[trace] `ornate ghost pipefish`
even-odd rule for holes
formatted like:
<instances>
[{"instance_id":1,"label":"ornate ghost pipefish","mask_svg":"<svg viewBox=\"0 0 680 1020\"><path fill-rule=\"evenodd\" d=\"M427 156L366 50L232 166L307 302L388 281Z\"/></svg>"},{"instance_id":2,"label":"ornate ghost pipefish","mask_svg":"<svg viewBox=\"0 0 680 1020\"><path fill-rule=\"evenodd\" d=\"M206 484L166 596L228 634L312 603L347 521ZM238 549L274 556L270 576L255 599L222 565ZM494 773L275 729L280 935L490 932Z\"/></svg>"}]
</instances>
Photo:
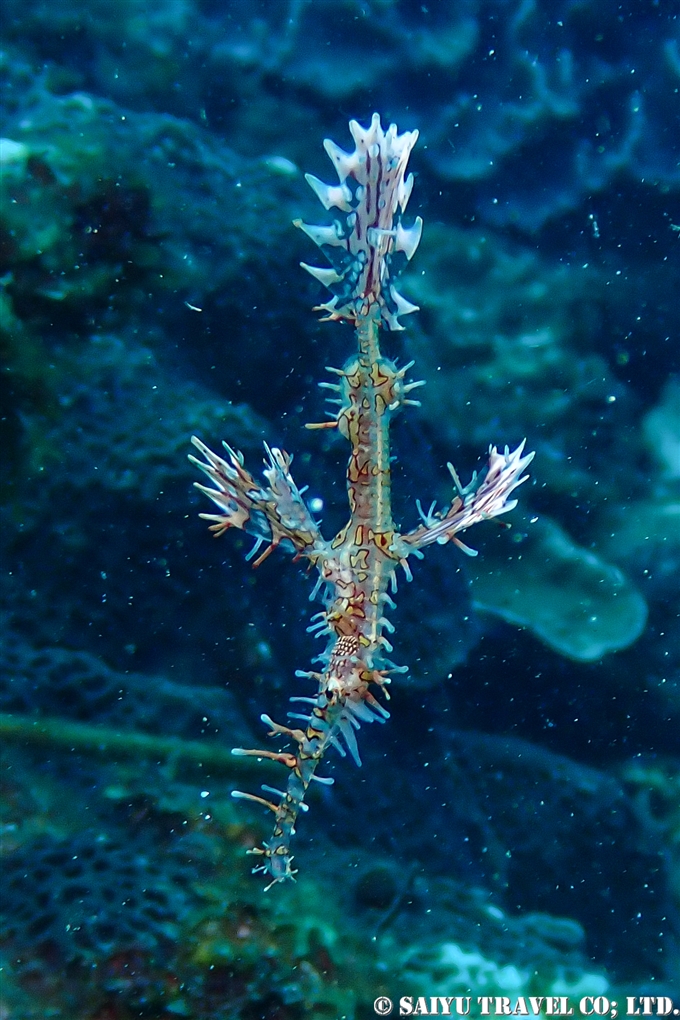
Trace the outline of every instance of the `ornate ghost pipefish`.
<instances>
[{"instance_id":1,"label":"ornate ghost pipefish","mask_svg":"<svg viewBox=\"0 0 680 1020\"><path fill-rule=\"evenodd\" d=\"M266 797L234 790L233 796L262 804L274 813L273 835L264 844L249 851L260 859L255 871L268 873L270 886L294 877L290 843L311 782L333 783L315 772L330 746L361 764L356 737L361 723L384 722L390 715L374 694L387 695L391 674L407 672L389 659L393 647L386 635L394 630L386 616L396 589L396 570L400 566L411 581L410 556L422 557L424 546L452 541L467 554L477 555L457 536L475 523L509 512L518 502L508 497L528 476L523 474L534 453L524 454L524 442L511 452L490 446L487 472L463 487L452 465L448 465L454 484L453 499L447 508L423 512L418 502L421 523L411 531L398 533L392 518L389 426L393 416L405 406L419 404L408 395L424 382L405 380L413 362L400 368L380 351L381 329L402 330L398 317L418 310L395 289L398 273L412 257L421 238L422 220L418 217L410 228L400 223L413 187L413 175L405 176L409 156L419 132L398 133L393 124L384 132L377 113L368 128L349 122L356 149L347 154L328 138L323 144L336 169L340 183L330 186L307 174L307 180L334 221L329 225L296 224L320 247L331 267L302 266L331 291L331 299L315 308L325 313L323 320L350 320L356 328L357 352L341 369L328 368L337 381L320 385L331 390L336 409L329 420L307 428L336 428L352 446L346 473L350 520L332 540L325 540L290 474L291 456L266 444L265 485L257 482L245 468L242 455L225 444L227 460L215 454L196 437L191 440L205 460L189 457L209 478L214 488L195 483L219 508L218 514L204 514L216 536L235 526L255 536L256 567L278 546L309 562L319 573L312 597L320 597L324 607L313 619L309 631L328 640L317 671L297 671L316 685L314 696L290 698L307 706L304 712L287 713L303 725L295 729L262 715L270 736L282 738L293 750L234 749L231 753L275 760L289 770L285 791L263 786Z\"/></svg>"}]
</instances>

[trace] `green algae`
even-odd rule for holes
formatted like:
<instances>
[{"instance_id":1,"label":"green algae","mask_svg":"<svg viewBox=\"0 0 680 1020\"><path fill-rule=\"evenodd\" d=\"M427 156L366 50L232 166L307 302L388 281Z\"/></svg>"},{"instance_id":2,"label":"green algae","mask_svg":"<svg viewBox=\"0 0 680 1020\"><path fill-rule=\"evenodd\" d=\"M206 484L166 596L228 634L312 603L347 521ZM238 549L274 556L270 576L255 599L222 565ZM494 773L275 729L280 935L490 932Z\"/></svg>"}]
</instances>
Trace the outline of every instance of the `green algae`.
<instances>
[{"instance_id":1,"label":"green algae","mask_svg":"<svg viewBox=\"0 0 680 1020\"><path fill-rule=\"evenodd\" d=\"M584 932L576 922L535 913L513 917L492 903L487 892L463 887L450 880L406 875L373 906L333 893L333 881L343 852L322 840L315 865L300 881L272 897L257 883L243 881L248 866L244 851L254 834L227 796L234 769L242 770L242 763L212 743L168 739L55 720L0 717L0 734L13 742L14 784L2 787L6 825L17 828L3 852L26 845L36 831L31 815L39 816L42 831L57 831L61 840L80 828L79 812L96 809L98 795L90 795L76 813L62 810L65 790L58 781L39 778L41 756L33 758L31 748L51 747L51 755L92 754L106 762L102 780L105 804L131 809L130 822L139 833L140 816L151 829L178 824L193 859L201 863L202 876L192 884L196 904L179 922L181 937L161 955L136 955L137 981L106 985L111 962L98 958L99 985L89 969L73 969L57 978L46 964L32 965L34 988L41 988L41 1007L61 1017L67 1000L69 1020L82 1020L109 1001L112 987L123 1018L140 990L162 1015L180 1015L242 1019L253 1004L277 1003L278 1015L289 1020L321 1020L330 1016L358 1020L370 1015L376 996L451 994L599 994L610 985L605 975L589 966L582 952ZM374 876L380 867L393 871L393 862L368 849L354 849L356 875ZM15 961L10 947L4 997L13 1005L21 1002L21 977L28 963ZM412 918L411 903L427 895L434 906L429 920ZM199 797L186 765L200 765L209 798ZM34 791L31 800L21 796L21 788Z\"/></svg>"}]
</instances>

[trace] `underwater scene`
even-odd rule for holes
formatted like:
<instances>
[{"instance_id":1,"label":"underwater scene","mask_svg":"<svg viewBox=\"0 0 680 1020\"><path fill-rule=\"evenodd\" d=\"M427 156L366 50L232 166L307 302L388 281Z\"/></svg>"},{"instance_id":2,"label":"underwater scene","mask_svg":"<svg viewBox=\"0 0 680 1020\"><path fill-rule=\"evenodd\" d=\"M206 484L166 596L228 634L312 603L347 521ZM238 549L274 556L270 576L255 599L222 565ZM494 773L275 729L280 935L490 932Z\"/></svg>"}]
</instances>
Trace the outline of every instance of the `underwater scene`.
<instances>
[{"instance_id":1,"label":"underwater scene","mask_svg":"<svg viewBox=\"0 0 680 1020\"><path fill-rule=\"evenodd\" d=\"M0 617L0 1020L364 1020L384 1016L680 1016L680 5L666 0L7 0L1 8L0 303L2 498Z\"/></svg>"}]
</instances>

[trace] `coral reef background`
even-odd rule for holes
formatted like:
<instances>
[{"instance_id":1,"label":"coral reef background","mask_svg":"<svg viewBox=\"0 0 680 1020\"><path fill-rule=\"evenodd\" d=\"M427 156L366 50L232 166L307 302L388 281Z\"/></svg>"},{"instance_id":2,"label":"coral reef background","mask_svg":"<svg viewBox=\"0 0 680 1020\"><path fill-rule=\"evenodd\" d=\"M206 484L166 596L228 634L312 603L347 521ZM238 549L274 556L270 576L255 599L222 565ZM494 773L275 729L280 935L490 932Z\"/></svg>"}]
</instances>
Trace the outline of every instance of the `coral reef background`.
<instances>
[{"instance_id":1,"label":"coral reef background","mask_svg":"<svg viewBox=\"0 0 680 1020\"><path fill-rule=\"evenodd\" d=\"M0 703L3 909L1 1015L9 1019L128 1020L132 1017L265 1020L370 1017L378 994L673 994L680 986L680 329L680 25L674 3L596 0L469 0L424 4L393 0L4 0L0 73L6 113L0 143L0 318L3 472ZM316 381L351 354L351 330L314 321L318 287L297 267L310 248L290 221L317 213L302 170L329 178L321 139L346 143L350 116L366 124L374 110L403 130L419 128L412 209L426 220L423 241L403 289L423 310L387 341L392 355L417 360L423 406L398 422L394 488L400 521L415 521L415 500L446 499L449 458L467 478L491 443L514 445L525 436L538 455L509 532L486 523L477 561L438 549L399 593L394 652L411 675L394 686L390 725L361 735L362 771L342 763L332 791L318 790L298 846L299 883L264 896L243 852L266 831L267 819L229 799L249 764L227 752L261 742L261 711L283 718L295 668L307 668L316 650L307 631L309 585L296 566L274 556L253 573L238 534L213 542L200 521L186 454L192 432L213 444L224 438L257 464L263 438L296 453L296 477L323 506L324 531L338 530L346 512L344 442L302 427L323 413Z\"/></svg>"}]
</instances>

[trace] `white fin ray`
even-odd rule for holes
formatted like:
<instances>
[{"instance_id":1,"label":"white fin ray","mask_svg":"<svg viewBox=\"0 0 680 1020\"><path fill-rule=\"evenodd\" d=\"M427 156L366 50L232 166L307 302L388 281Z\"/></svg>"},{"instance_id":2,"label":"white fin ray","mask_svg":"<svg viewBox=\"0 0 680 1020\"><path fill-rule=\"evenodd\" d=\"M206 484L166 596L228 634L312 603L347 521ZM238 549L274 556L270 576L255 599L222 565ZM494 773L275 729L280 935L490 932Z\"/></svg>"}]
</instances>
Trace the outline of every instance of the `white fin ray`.
<instances>
[{"instance_id":1,"label":"white fin ray","mask_svg":"<svg viewBox=\"0 0 680 1020\"><path fill-rule=\"evenodd\" d=\"M317 244L343 248L347 254L329 258L334 268L328 271L302 264L307 271L333 292L333 300L317 306L330 320L347 319L353 321L371 314L371 309L377 306L382 322L392 330L400 330L399 316L414 311L418 308L399 295L393 287L400 264L391 265L394 253L402 253L409 262L417 248L422 232L422 220L418 217L411 227L404 228L399 221L409 199L413 185L413 174L405 176L410 153L418 137L418 131L399 133L393 123L384 131L377 112L366 129L354 120L348 125L356 146L354 152L347 153L329 138L323 145L338 174L339 185L328 185L308 173L306 179L325 208L338 210L347 216L337 216L334 226L323 227L295 222Z\"/></svg>"},{"instance_id":2,"label":"white fin ray","mask_svg":"<svg viewBox=\"0 0 680 1020\"><path fill-rule=\"evenodd\" d=\"M336 246L345 246L345 239L340 236L336 225L319 225L307 224L299 219L295 219L292 223L304 232L317 246L322 247L325 245Z\"/></svg>"},{"instance_id":3,"label":"white fin ray","mask_svg":"<svg viewBox=\"0 0 680 1020\"><path fill-rule=\"evenodd\" d=\"M302 262L299 265L325 286L329 287L336 283L338 283L342 280L341 276L337 274L335 270L330 268L318 267L311 266Z\"/></svg>"},{"instance_id":4,"label":"white fin ray","mask_svg":"<svg viewBox=\"0 0 680 1020\"><path fill-rule=\"evenodd\" d=\"M312 174L305 174L305 178L314 191L324 207L328 210L334 207L346 212L351 212L351 195L348 188L344 185L332 186L326 184Z\"/></svg>"},{"instance_id":5,"label":"white fin ray","mask_svg":"<svg viewBox=\"0 0 680 1020\"><path fill-rule=\"evenodd\" d=\"M352 757L357 766L361 767L362 763L354 730L351 721L343 714L339 722L339 730Z\"/></svg>"},{"instance_id":6,"label":"white fin ray","mask_svg":"<svg viewBox=\"0 0 680 1020\"><path fill-rule=\"evenodd\" d=\"M349 174L356 168L356 153L347 153L328 137L323 143L324 149L335 166L337 171L340 183L343 185Z\"/></svg>"},{"instance_id":7,"label":"white fin ray","mask_svg":"<svg viewBox=\"0 0 680 1020\"><path fill-rule=\"evenodd\" d=\"M412 226L408 228L404 228L401 223L397 224L396 231L395 250L404 252L406 256L407 260L411 260L420 242L422 233L423 222L421 217L417 217Z\"/></svg>"}]
</instances>

